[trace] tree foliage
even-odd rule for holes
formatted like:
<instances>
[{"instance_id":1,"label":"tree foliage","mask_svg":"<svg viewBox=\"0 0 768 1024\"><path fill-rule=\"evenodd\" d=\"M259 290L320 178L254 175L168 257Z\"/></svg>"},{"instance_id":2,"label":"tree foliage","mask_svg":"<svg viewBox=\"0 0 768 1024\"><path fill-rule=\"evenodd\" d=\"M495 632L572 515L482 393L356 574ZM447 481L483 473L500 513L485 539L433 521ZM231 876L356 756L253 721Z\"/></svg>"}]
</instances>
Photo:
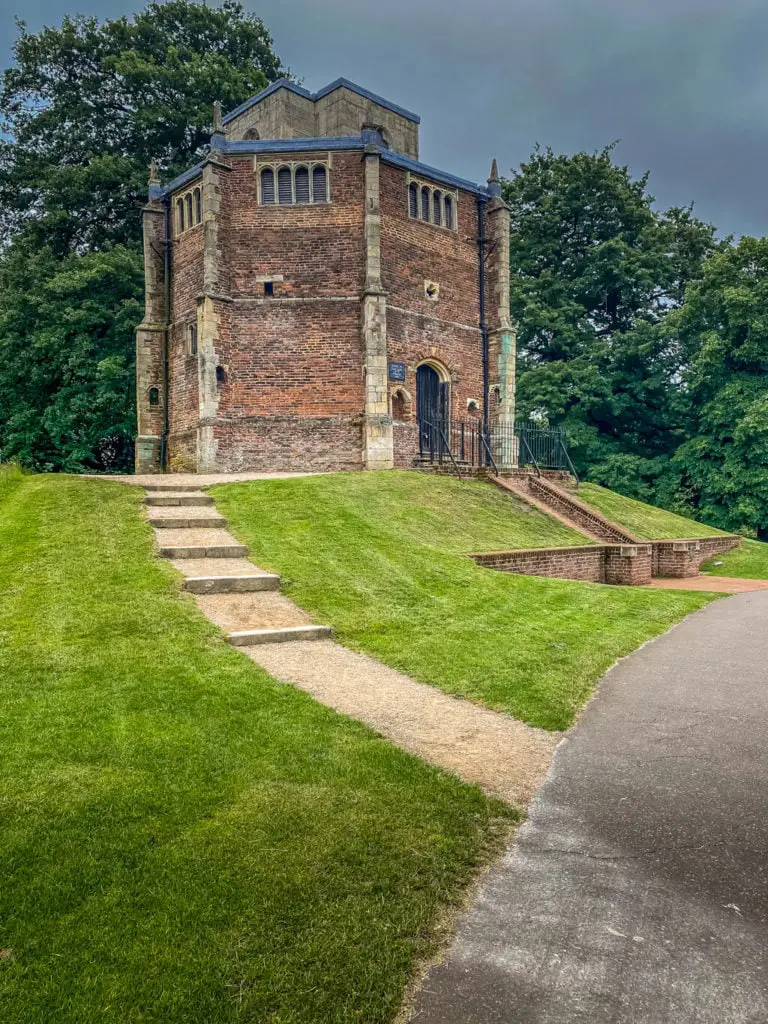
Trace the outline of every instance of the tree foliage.
<instances>
[{"instance_id":1,"label":"tree foliage","mask_svg":"<svg viewBox=\"0 0 768 1024\"><path fill-rule=\"evenodd\" d=\"M285 73L262 21L231 0L214 7L188 0L153 2L134 17L102 21L89 17L65 17L60 25L31 34L21 22L14 48L15 64L3 73L0 85L0 236L4 241L0 266L0 461L12 457L39 468L127 467L130 454L127 441L135 432L133 385L133 329L141 318L140 209L146 200L148 163L155 157L166 177L188 167L201 156L208 141L215 99L232 108Z\"/></svg>"},{"instance_id":2,"label":"tree foliage","mask_svg":"<svg viewBox=\"0 0 768 1024\"><path fill-rule=\"evenodd\" d=\"M713 227L697 219L690 208L658 211L648 190L648 175L634 179L629 169L614 162L612 146L594 154L559 155L538 147L503 189L511 210L511 298L513 315L519 326L519 370L518 405L524 415L539 408L554 422L566 423L578 468L597 480L639 498L651 498L687 428L688 401L677 385L683 356L676 341L657 328L683 300L687 284L700 275L705 257L716 249Z\"/></svg>"},{"instance_id":3,"label":"tree foliage","mask_svg":"<svg viewBox=\"0 0 768 1024\"><path fill-rule=\"evenodd\" d=\"M139 241L139 211L145 199L148 163L156 157L162 171L172 174L190 166L201 154L210 134L213 102L219 99L225 109L235 106L284 73L264 24L233 0L211 7L187 0L151 3L131 20L125 17L100 22L94 17L65 17L61 26L30 34L22 22L14 48L15 65L5 71L0 88L0 128L7 138L0 146L0 224L9 235L25 226L61 256L85 247Z\"/></svg>"},{"instance_id":4,"label":"tree foliage","mask_svg":"<svg viewBox=\"0 0 768 1024\"><path fill-rule=\"evenodd\" d=\"M140 317L143 264L136 252L119 245L108 251L59 259L47 249L28 253L26 260L5 264L0 282L4 302L0 316L0 399L3 460L17 460L38 470L108 469L120 464L132 436L135 374L132 359L134 327Z\"/></svg>"},{"instance_id":5,"label":"tree foliage","mask_svg":"<svg viewBox=\"0 0 768 1024\"><path fill-rule=\"evenodd\" d=\"M692 435L679 447L674 460L687 494L704 518L726 529L748 528L764 538L768 535L768 239L744 237L737 244L723 249L708 261L700 280L689 287L685 303L669 320L664 330L677 338L687 356L683 382L690 399L693 415Z\"/></svg>"}]
</instances>

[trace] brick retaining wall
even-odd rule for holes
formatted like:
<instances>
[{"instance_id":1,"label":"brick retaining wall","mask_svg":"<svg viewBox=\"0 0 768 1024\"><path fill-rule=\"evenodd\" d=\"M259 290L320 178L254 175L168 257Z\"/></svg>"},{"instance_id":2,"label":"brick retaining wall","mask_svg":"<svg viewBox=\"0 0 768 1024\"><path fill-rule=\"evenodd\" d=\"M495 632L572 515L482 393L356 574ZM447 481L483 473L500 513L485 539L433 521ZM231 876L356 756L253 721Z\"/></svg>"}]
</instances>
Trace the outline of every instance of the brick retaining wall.
<instances>
[{"instance_id":1,"label":"brick retaining wall","mask_svg":"<svg viewBox=\"0 0 768 1024\"><path fill-rule=\"evenodd\" d=\"M659 541L653 542L653 576L685 578L698 576L701 564L716 554L726 552L741 545L741 537L733 535L720 537Z\"/></svg>"},{"instance_id":2,"label":"brick retaining wall","mask_svg":"<svg viewBox=\"0 0 768 1024\"><path fill-rule=\"evenodd\" d=\"M588 545L573 547L523 550L474 554L469 556L479 565L496 570L528 575L622 585L643 585L651 582L652 549L650 544L635 545Z\"/></svg>"},{"instance_id":3,"label":"brick retaining wall","mask_svg":"<svg viewBox=\"0 0 768 1024\"><path fill-rule=\"evenodd\" d=\"M700 565L715 554L736 548L742 541L737 535L678 541L674 540L627 544L589 545L568 547L533 549L473 554L471 558L479 565L496 570L520 574L618 585L641 586L649 584L654 576L688 578L698 575Z\"/></svg>"}]
</instances>

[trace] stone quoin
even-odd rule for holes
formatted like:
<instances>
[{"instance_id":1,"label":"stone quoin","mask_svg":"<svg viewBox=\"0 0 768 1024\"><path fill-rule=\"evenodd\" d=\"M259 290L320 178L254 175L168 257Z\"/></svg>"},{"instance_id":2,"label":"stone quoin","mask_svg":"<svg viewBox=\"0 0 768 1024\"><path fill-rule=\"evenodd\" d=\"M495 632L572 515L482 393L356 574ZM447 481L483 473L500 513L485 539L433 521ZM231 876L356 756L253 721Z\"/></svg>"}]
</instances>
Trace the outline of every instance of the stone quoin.
<instances>
[{"instance_id":1,"label":"stone quoin","mask_svg":"<svg viewBox=\"0 0 768 1024\"><path fill-rule=\"evenodd\" d=\"M418 162L419 117L341 78L315 94L287 81L277 82L224 117L216 104L210 150L201 162L164 187L153 163L143 221L146 291L145 317L137 331L137 472L200 472L371 469L413 466L418 457L420 424L439 418L479 417L511 427L514 419L515 336L509 313L509 212L503 201L495 161L487 185L478 185Z\"/></svg>"}]
</instances>

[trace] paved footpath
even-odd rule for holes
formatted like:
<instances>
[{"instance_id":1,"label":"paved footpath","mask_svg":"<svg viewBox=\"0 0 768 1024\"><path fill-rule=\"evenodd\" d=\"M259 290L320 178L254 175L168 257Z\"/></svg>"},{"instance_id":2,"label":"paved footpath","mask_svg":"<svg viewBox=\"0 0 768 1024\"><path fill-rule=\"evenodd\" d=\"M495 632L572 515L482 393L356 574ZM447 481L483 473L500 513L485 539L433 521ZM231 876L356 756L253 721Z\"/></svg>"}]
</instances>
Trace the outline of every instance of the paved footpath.
<instances>
[{"instance_id":1,"label":"paved footpath","mask_svg":"<svg viewBox=\"0 0 768 1024\"><path fill-rule=\"evenodd\" d=\"M486 876L470 909L458 921L456 938L444 961L429 970L415 999L412 1020L420 1024L733 1024L764 1024L768 1019L768 592L738 594L714 603L620 663L607 676L578 724L559 748L549 775L506 857Z\"/></svg>"}]
</instances>

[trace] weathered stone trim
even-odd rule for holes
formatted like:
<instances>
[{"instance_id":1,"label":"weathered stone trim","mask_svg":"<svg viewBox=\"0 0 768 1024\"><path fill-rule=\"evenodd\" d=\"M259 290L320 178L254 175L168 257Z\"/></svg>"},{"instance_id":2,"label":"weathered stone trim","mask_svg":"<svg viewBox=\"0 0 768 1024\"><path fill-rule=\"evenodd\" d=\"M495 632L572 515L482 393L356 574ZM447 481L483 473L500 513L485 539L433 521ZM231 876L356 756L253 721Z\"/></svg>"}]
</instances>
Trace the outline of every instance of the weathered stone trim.
<instances>
[{"instance_id":1,"label":"weathered stone trim","mask_svg":"<svg viewBox=\"0 0 768 1024\"><path fill-rule=\"evenodd\" d=\"M390 303L389 308L400 313L405 314L414 318L428 320L435 323L481 334L479 326L467 324L446 319L437 316L416 311L395 305Z\"/></svg>"},{"instance_id":2,"label":"weathered stone trim","mask_svg":"<svg viewBox=\"0 0 768 1024\"><path fill-rule=\"evenodd\" d=\"M380 161L378 152L365 152L365 211L364 232L365 254L365 292L363 300L363 347L365 382L365 410L363 440L363 452L364 464L367 469L393 469L394 461L392 421L389 408L387 361L387 302L381 281Z\"/></svg>"}]
</instances>

